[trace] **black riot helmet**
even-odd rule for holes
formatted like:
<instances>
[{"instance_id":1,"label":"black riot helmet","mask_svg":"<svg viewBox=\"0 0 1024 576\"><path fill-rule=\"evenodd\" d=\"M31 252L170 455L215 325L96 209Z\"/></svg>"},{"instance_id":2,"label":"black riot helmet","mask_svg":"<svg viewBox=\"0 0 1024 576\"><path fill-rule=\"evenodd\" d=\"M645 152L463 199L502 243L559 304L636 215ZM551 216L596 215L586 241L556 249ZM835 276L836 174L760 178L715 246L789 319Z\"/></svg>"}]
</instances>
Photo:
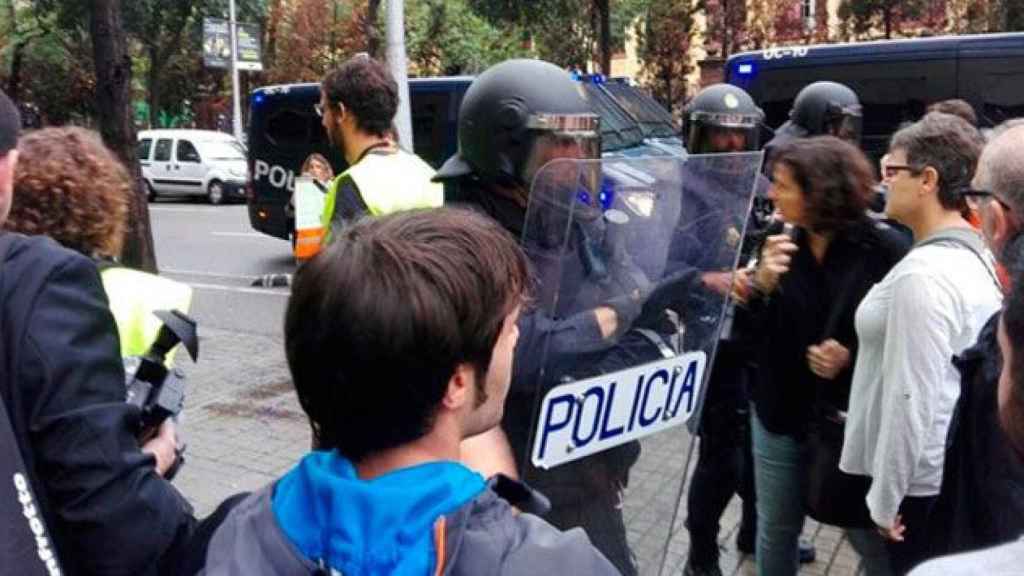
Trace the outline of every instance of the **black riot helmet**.
<instances>
[{"instance_id":1,"label":"black riot helmet","mask_svg":"<svg viewBox=\"0 0 1024 576\"><path fill-rule=\"evenodd\" d=\"M458 152L441 167L434 179L439 181L471 176L485 182L530 188L535 172L549 160L559 157L595 159L600 157L600 138L599 119L583 98L581 85L565 71L550 63L529 59L515 59L503 62L488 69L475 79L468 89L460 107L458 129Z\"/></svg>"},{"instance_id":2,"label":"black riot helmet","mask_svg":"<svg viewBox=\"0 0 1024 576\"><path fill-rule=\"evenodd\" d=\"M807 136L833 135L859 145L861 135L862 109L856 93L844 84L828 81L819 81L804 87L797 95L790 113L790 121L807 131Z\"/></svg>"},{"instance_id":3,"label":"black riot helmet","mask_svg":"<svg viewBox=\"0 0 1024 576\"><path fill-rule=\"evenodd\" d=\"M714 84L701 90L686 106L683 122L683 134L688 152L696 154L709 153L753 151L759 149L759 140L760 128L764 115L747 92L740 88L729 84Z\"/></svg>"}]
</instances>

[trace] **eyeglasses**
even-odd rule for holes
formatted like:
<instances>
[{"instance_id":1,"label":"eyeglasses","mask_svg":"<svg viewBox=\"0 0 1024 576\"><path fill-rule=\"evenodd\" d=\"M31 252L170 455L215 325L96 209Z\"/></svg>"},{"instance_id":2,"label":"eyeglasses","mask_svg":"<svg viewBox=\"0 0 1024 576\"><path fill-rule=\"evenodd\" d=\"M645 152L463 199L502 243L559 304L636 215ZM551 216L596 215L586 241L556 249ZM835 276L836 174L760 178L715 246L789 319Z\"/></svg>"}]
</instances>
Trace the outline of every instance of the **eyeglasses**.
<instances>
[{"instance_id":1,"label":"eyeglasses","mask_svg":"<svg viewBox=\"0 0 1024 576\"><path fill-rule=\"evenodd\" d=\"M991 199L997 202L1007 211L1012 211L1012 207L1010 206L991 191L975 189L967 186L959 191L960 195L964 197L967 204L973 210L979 210L985 204L987 199Z\"/></svg>"},{"instance_id":2,"label":"eyeglasses","mask_svg":"<svg viewBox=\"0 0 1024 576\"><path fill-rule=\"evenodd\" d=\"M912 166L908 165L886 164L883 169L884 178L889 179L893 178L901 171L905 170L912 173L920 171Z\"/></svg>"}]
</instances>

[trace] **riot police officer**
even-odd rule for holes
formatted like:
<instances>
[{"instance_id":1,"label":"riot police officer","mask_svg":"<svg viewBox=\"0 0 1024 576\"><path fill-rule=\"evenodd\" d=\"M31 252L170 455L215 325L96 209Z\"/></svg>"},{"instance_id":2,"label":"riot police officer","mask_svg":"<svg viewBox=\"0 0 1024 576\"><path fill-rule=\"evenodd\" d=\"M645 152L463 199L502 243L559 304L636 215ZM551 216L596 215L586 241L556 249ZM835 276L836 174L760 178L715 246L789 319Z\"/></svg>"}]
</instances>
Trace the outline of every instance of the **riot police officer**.
<instances>
[{"instance_id":1,"label":"riot police officer","mask_svg":"<svg viewBox=\"0 0 1024 576\"><path fill-rule=\"evenodd\" d=\"M756 525L748 420L749 397L746 382L745 355L735 337L739 331L735 324L730 334L723 332L716 354L705 398L699 429L700 441L697 464L688 493L688 514L686 525L690 535L690 548L684 575L720 575L718 537L720 517L735 492L743 500L743 514L737 541L741 549L752 549ZM686 106L683 121L683 133L688 151L693 154L733 153L758 150L763 113L744 90L726 83L705 87ZM728 221L712 216L700 220L720 229L714 233L727 236L731 242L742 243L740 262L745 262L770 213L765 178L759 178L752 212L746 221ZM710 216L732 191L728 183L733 176L729 159L698 163L683 183L695 191L690 196L704 201L706 211ZM700 269L704 288L712 297L724 298L733 287L732 261L700 252L681 254L676 250L675 261L680 265L695 266ZM677 247L684 249L693 243L677 242Z\"/></svg>"},{"instance_id":2,"label":"riot police officer","mask_svg":"<svg viewBox=\"0 0 1024 576\"><path fill-rule=\"evenodd\" d=\"M465 203L485 212L518 237L526 233L543 249L544 235L551 232L553 243L560 245L568 228L572 244L578 248L569 252L535 250L524 240L535 278L534 299L538 305L522 314L518 323L520 337L515 354L512 382L502 423L524 479L551 499L551 510L544 518L559 528L583 527L594 544L626 576L638 573L628 542L622 512L622 496L630 469L640 454L636 440L545 470L532 466L529 456L534 411L548 389L566 379L575 380L622 369L628 361L659 358L667 347L656 331L633 329L649 317L642 302L628 298L593 300L594 305L566 310L546 310L544 305L567 283L594 286L617 283L618 272L595 245L593 232L602 222L600 208L590 203L598 194L591 188L601 174L579 174L581 166L599 166L584 162L570 165L570 186L583 185L569 207L554 197L531 197L531 185L538 179L558 179L558 170L545 170L539 178L540 168L561 157L581 161L600 158L600 121L582 97L580 87L563 69L539 60L509 60L487 70L474 81L464 97L459 116L459 152L442 166L436 178L446 183L446 203ZM685 294L691 277L683 275L672 281ZM529 215L538 217L528 223L528 202L543 208L529 210Z\"/></svg>"},{"instance_id":3,"label":"riot police officer","mask_svg":"<svg viewBox=\"0 0 1024 576\"><path fill-rule=\"evenodd\" d=\"M770 165L772 150L785 142L793 139L824 135L832 135L859 145L862 131L862 109L859 99L853 90L842 84L830 81L818 81L805 86L797 95L789 114L789 120L776 130L774 138L765 145L765 173L770 174Z\"/></svg>"}]
</instances>

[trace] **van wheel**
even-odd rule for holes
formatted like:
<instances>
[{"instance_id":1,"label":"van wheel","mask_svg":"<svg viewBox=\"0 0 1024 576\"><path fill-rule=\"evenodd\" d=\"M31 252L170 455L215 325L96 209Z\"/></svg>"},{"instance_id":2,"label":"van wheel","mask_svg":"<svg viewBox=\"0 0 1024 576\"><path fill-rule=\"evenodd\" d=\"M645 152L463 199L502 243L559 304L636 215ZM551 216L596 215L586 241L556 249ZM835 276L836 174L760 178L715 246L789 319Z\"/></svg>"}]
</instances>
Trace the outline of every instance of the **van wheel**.
<instances>
[{"instance_id":1,"label":"van wheel","mask_svg":"<svg viewBox=\"0 0 1024 576\"><path fill-rule=\"evenodd\" d=\"M154 202L157 198L157 194L149 181L144 181L146 195L148 202Z\"/></svg>"},{"instance_id":2,"label":"van wheel","mask_svg":"<svg viewBox=\"0 0 1024 576\"><path fill-rule=\"evenodd\" d=\"M218 180L214 180L209 183L207 190L207 195L209 203L213 205L218 205L223 203L224 199L224 188L223 183Z\"/></svg>"}]
</instances>

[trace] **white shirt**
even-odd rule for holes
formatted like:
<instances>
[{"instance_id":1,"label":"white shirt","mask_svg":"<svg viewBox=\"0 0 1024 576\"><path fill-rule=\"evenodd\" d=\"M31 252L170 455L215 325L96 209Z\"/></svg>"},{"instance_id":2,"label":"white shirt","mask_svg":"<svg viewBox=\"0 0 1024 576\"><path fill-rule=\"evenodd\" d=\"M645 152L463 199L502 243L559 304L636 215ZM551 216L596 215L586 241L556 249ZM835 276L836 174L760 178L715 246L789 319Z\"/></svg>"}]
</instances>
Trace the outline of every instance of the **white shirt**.
<instances>
[{"instance_id":1,"label":"white shirt","mask_svg":"<svg viewBox=\"0 0 1024 576\"><path fill-rule=\"evenodd\" d=\"M866 499L873 520L881 526L893 526L901 501L907 496L931 496L940 493L946 437L954 406L960 393L960 376L951 358L974 343L983 325L1000 306L1002 296L994 281L990 254L985 251L988 267L966 247L944 244L932 244L914 249L865 295L856 313L855 322L859 345L854 370L840 469L849 473L871 476L872 484Z\"/></svg>"}]
</instances>

